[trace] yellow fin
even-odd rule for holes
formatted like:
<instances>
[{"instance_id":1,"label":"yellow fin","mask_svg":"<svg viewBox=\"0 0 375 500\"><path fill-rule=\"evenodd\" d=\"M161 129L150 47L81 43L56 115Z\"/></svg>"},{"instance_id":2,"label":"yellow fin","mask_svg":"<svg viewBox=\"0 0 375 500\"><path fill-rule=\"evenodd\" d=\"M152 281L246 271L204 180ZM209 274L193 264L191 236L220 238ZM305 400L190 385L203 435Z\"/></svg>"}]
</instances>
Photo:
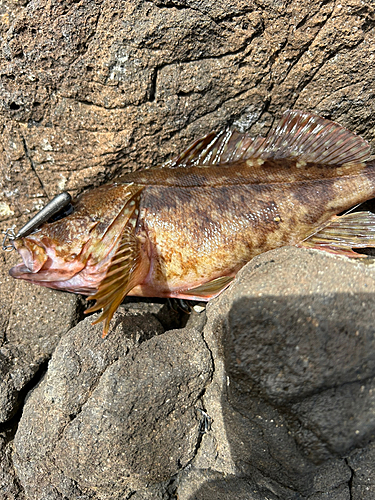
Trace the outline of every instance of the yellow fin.
<instances>
[{"instance_id":1,"label":"yellow fin","mask_svg":"<svg viewBox=\"0 0 375 500\"><path fill-rule=\"evenodd\" d=\"M222 276L204 284L194 288L181 292L184 296L187 295L191 295L197 297L210 298L216 295L226 288L233 280L235 278L232 276Z\"/></svg>"},{"instance_id":2,"label":"yellow fin","mask_svg":"<svg viewBox=\"0 0 375 500\"><path fill-rule=\"evenodd\" d=\"M141 242L134 234L134 229L131 225L127 225L124 230L121 237L118 248L112 260L105 277L100 284L96 293L87 300L96 300L95 304L84 312L89 313L102 309L102 314L93 324L105 321L103 331L103 338L107 335L111 319L124 298L136 285L140 283L148 271L149 266L149 262L145 255L141 253Z\"/></svg>"},{"instance_id":3,"label":"yellow fin","mask_svg":"<svg viewBox=\"0 0 375 500\"><path fill-rule=\"evenodd\" d=\"M358 254L352 254L351 249L360 248L366 248L375 247L375 214L367 211L361 212L353 212L337 217L332 220L323 228L300 244L298 246L319 248L324 249L338 253L344 253L345 255L358 257Z\"/></svg>"}]
</instances>

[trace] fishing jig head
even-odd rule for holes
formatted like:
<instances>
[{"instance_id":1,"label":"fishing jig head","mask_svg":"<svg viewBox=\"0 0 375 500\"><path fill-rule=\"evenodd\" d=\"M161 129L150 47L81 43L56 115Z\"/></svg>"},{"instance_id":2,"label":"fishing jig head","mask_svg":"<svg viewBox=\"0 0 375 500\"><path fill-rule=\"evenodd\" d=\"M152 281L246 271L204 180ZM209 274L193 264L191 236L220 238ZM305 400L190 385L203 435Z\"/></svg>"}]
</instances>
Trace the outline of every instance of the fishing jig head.
<instances>
[{"instance_id":1,"label":"fishing jig head","mask_svg":"<svg viewBox=\"0 0 375 500\"><path fill-rule=\"evenodd\" d=\"M27 236L39 228L41 225L49 220L57 214L71 202L71 197L69 193L63 192L55 197L41 210L31 219L15 234L15 225L3 231L4 237L2 243L2 251L11 251L14 247L12 243L15 239ZM6 243L8 239L10 243Z\"/></svg>"}]
</instances>

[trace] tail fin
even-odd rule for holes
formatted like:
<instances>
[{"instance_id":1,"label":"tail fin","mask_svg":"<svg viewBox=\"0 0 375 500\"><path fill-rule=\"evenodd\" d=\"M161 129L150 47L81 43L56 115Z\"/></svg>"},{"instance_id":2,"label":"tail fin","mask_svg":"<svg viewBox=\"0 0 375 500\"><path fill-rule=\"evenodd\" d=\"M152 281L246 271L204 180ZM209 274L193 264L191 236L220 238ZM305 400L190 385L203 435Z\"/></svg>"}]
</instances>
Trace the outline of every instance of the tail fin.
<instances>
[{"instance_id":1,"label":"tail fin","mask_svg":"<svg viewBox=\"0 0 375 500\"><path fill-rule=\"evenodd\" d=\"M328 224L316 233L298 245L302 247L321 249L332 253L344 255L355 258L365 257L365 255L353 252L353 250L358 248L375 248L375 214L367 211L361 212L353 212L342 216L336 217Z\"/></svg>"}]
</instances>

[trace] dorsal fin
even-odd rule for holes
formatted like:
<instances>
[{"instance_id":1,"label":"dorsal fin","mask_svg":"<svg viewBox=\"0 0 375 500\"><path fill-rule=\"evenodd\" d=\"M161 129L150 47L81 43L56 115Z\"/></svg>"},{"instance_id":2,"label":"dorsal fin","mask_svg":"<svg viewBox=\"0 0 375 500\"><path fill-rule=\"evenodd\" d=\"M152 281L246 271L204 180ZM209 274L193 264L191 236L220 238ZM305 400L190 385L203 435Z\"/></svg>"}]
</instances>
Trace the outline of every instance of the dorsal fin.
<instances>
[{"instance_id":1,"label":"dorsal fin","mask_svg":"<svg viewBox=\"0 0 375 500\"><path fill-rule=\"evenodd\" d=\"M310 163L329 165L340 165L350 163L362 163L370 157L370 145L363 139L336 123L313 114L296 110L288 110L283 115L280 121L270 130L265 141L257 148L252 148L251 155L256 158L277 160L294 158Z\"/></svg>"},{"instance_id":2,"label":"dorsal fin","mask_svg":"<svg viewBox=\"0 0 375 500\"><path fill-rule=\"evenodd\" d=\"M248 152L251 148L258 148L264 140L264 138L253 138L245 133L240 133L231 129L227 129L218 133L212 132L194 142L182 153L164 164L163 167L175 168L178 167L188 167L200 165L215 165L235 162L249 158Z\"/></svg>"},{"instance_id":3,"label":"dorsal fin","mask_svg":"<svg viewBox=\"0 0 375 500\"><path fill-rule=\"evenodd\" d=\"M96 293L87 300L96 300L95 305L86 310L85 313L90 313L102 309L102 314L93 324L105 321L103 332L103 339L108 332L110 321L119 306L126 295L138 284L142 281L149 268L149 262L145 255L141 253L141 242L134 234L134 227L130 224L124 228L116 253L113 257L105 277L100 284Z\"/></svg>"},{"instance_id":4,"label":"dorsal fin","mask_svg":"<svg viewBox=\"0 0 375 500\"><path fill-rule=\"evenodd\" d=\"M272 127L266 138L261 137L253 138L247 134L228 129L217 133L212 132L194 142L181 154L163 165L170 168L181 167L189 167L201 165L221 165L245 160L251 158L259 158L265 160L300 160L301 162L336 166L353 163L362 163L370 157L370 145L363 139L336 123L311 113L295 110L288 110L283 115L280 121Z\"/></svg>"}]
</instances>

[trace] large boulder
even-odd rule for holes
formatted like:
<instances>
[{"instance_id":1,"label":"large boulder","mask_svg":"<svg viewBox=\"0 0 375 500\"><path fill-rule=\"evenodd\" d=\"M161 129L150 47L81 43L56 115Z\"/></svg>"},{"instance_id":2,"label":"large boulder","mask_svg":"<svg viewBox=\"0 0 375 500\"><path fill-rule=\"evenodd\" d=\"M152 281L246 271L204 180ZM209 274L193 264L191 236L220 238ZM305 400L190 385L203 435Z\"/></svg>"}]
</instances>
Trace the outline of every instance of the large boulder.
<instances>
[{"instance_id":1,"label":"large boulder","mask_svg":"<svg viewBox=\"0 0 375 500\"><path fill-rule=\"evenodd\" d=\"M254 492L254 499L263 498L354 499L369 498L375 494L371 462L375 422L372 416L374 411L375 365L374 345L375 341L375 270L373 266L324 253L289 247L263 254L243 268L229 289L207 306L207 323L204 329L204 338L214 357L214 377L203 398L204 410L212 420L211 431L205 434L191 470L181 476L178 499L219 499L228 484L228 499L238 497L240 491ZM365 486L369 487L367 497L362 497Z\"/></svg>"},{"instance_id":2,"label":"large boulder","mask_svg":"<svg viewBox=\"0 0 375 500\"><path fill-rule=\"evenodd\" d=\"M162 335L163 329L158 320L151 314L135 316L118 313L114 320L115 325L106 340L101 339L101 326L93 327L88 319L80 323L63 338L53 355L46 375L27 400L15 439L15 466L28 498L77 498L85 492L90 499L94 494L103 499L121 499L150 484L167 482L193 459L200 437L200 398L210 378L212 370L211 357L200 332L193 328L170 331Z\"/></svg>"}]
</instances>

